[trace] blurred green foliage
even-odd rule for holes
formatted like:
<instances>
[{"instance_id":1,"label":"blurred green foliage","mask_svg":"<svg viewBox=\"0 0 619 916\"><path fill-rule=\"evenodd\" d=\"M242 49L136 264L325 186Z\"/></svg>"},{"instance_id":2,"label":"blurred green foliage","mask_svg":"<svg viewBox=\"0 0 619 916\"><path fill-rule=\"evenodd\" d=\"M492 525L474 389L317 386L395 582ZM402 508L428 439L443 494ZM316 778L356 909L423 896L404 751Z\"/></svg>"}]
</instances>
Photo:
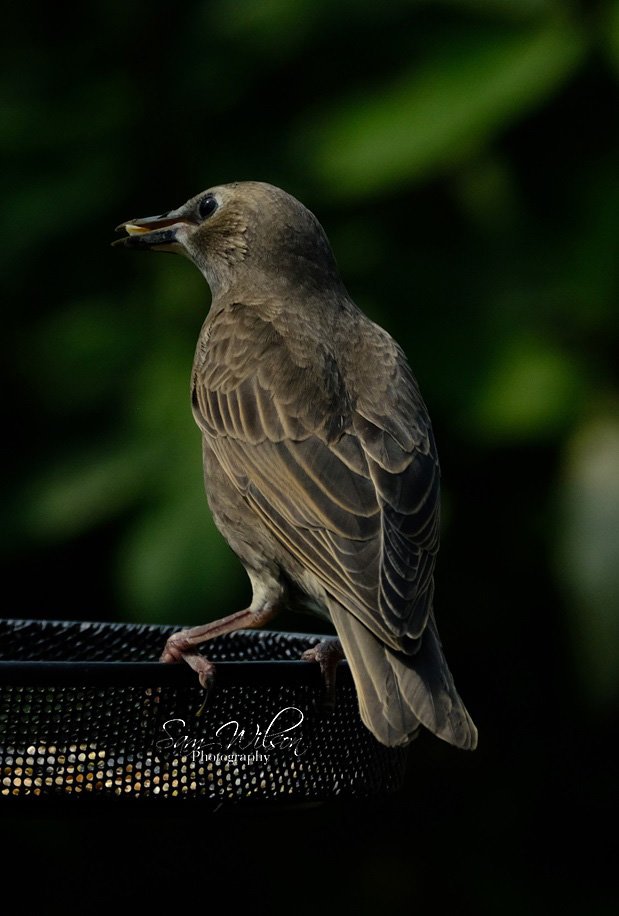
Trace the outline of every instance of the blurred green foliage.
<instances>
[{"instance_id":1,"label":"blurred green foliage","mask_svg":"<svg viewBox=\"0 0 619 916\"><path fill-rule=\"evenodd\" d=\"M394 913L453 899L458 913L470 898L481 913L607 912L603 878L587 883L587 861L596 869L605 858L590 842L599 829L579 830L578 817L607 811L617 765L603 763L601 722L617 711L619 643L619 1L615 0L226 0L110 4L99 0L69 8L26 1L4 8L0 100L2 333L3 498L0 509L7 616L200 622L244 606L250 592L242 570L212 525L203 493L200 438L189 407L189 376L195 342L209 306L208 288L188 261L110 249L113 227L123 219L162 212L215 183L248 178L271 181L301 198L325 225L352 297L404 345L434 419L443 470L443 544L438 564L437 615L456 680L480 728L480 748L472 760L420 739L406 801L393 803L388 825L381 809L366 830L365 810L340 844L353 849L355 882L344 881L340 856L326 863L324 832L307 841L308 874L330 873L331 898L366 913L388 902ZM281 843L281 821L260 846L278 849L277 894L315 912L318 895L304 892L296 861L308 820L301 820L296 842ZM39 837L39 861L69 863L56 826L50 833L27 827L26 838ZM199 875L212 857L213 843L196 819ZM175 860L185 824L159 851L162 875ZM84 824L92 862L100 860L99 830ZM157 851L141 837L123 854L133 883L136 846Z\"/></svg>"},{"instance_id":2,"label":"blurred green foliage","mask_svg":"<svg viewBox=\"0 0 619 916\"><path fill-rule=\"evenodd\" d=\"M422 179L428 175L453 166L475 154L496 132L552 93L574 69L581 56L583 45L581 33L554 16L550 23L521 33L500 29L488 31L464 30L433 43L431 56L424 52L390 83L342 100L301 134L308 167L334 194L352 197L380 191L402 182Z\"/></svg>"}]
</instances>

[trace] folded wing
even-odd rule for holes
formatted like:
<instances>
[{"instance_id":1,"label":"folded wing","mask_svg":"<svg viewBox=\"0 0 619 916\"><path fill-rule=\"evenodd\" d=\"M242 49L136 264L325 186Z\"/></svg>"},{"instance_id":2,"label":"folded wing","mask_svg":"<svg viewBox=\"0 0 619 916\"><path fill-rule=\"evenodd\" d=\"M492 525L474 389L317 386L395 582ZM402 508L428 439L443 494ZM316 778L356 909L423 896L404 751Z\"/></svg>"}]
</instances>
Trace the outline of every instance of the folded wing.
<instances>
[{"instance_id":1,"label":"folded wing","mask_svg":"<svg viewBox=\"0 0 619 916\"><path fill-rule=\"evenodd\" d=\"M402 352L387 334L369 323L360 347L375 347L371 385L366 391L344 379L327 344L310 351L284 334L261 312L249 305L237 304L212 319L205 348L197 354L193 388L193 413L228 478L294 558L315 576L327 593L381 640L396 650L414 653L431 611L434 561L438 547L439 466L427 412Z\"/></svg>"}]
</instances>

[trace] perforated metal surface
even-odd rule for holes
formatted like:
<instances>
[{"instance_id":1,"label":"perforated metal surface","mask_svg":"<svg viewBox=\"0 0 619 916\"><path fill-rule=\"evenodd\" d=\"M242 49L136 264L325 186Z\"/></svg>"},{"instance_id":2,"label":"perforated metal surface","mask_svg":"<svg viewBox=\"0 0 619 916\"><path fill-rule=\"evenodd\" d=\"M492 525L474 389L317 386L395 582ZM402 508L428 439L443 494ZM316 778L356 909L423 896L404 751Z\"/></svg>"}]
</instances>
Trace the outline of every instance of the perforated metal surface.
<instances>
[{"instance_id":1,"label":"perforated metal surface","mask_svg":"<svg viewBox=\"0 0 619 916\"><path fill-rule=\"evenodd\" d=\"M160 665L157 660L167 636L177 628L149 625L0 620L0 797L21 798L69 797L194 798L216 802L321 800L337 796L370 797L398 789L403 779L406 750L384 748L360 722L353 682L346 664L339 665L336 707L331 711L325 710L318 665L298 660L303 651L320 640L319 636L244 630L209 642L207 656L218 663L216 683L200 716L205 694L187 665Z\"/></svg>"}]
</instances>

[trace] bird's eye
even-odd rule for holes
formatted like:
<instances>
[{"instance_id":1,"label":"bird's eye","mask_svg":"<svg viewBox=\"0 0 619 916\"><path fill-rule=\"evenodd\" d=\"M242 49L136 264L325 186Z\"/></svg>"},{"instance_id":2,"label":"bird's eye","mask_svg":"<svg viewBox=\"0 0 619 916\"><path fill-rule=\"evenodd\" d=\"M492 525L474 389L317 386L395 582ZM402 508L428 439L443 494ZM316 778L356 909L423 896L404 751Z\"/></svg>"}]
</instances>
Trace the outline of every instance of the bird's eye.
<instances>
[{"instance_id":1,"label":"bird's eye","mask_svg":"<svg viewBox=\"0 0 619 916\"><path fill-rule=\"evenodd\" d=\"M198 212L201 219L205 219L211 215L216 210L218 206L217 200L212 196L208 195L199 202L198 208Z\"/></svg>"}]
</instances>

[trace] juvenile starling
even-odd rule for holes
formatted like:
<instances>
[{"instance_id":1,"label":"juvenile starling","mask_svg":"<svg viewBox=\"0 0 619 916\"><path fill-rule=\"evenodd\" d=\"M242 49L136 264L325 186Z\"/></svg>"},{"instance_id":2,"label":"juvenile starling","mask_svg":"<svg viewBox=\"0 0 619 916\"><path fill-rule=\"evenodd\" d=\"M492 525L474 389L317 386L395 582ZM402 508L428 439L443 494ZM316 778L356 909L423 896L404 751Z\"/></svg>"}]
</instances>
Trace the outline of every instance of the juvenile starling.
<instances>
[{"instance_id":1,"label":"juvenile starling","mask_svg":"<svg viewBox=\"0 0 619 916\"><path fill-rule=\"evenodd\" d=\"M212 291L212 304L199 336L192 374L191 397L194 417L202 432L206 492L215 523L245 567L253 588L252 606L222 619L172 635L161 656L164 662L188 661L207 685L214 669L196 648L209 638L241 628L260 627L284 607L308 610L332 622L355 680L362 720L383 745L395 746L410 743L421 725L449 743L468 750L476 747L477 731L456 690L439 641L433 609L433 575L439 540L439 464L429 416L400 345L355 306L342 282L326 234L313 214L294 198L278 188L260 182L238 182L206 190L174 211L121 224L125 236L116 243L129 248L181 252L201 270ZM308 653L329 674L338 655L333 640Z\"/></svg>"}]
</instances>

